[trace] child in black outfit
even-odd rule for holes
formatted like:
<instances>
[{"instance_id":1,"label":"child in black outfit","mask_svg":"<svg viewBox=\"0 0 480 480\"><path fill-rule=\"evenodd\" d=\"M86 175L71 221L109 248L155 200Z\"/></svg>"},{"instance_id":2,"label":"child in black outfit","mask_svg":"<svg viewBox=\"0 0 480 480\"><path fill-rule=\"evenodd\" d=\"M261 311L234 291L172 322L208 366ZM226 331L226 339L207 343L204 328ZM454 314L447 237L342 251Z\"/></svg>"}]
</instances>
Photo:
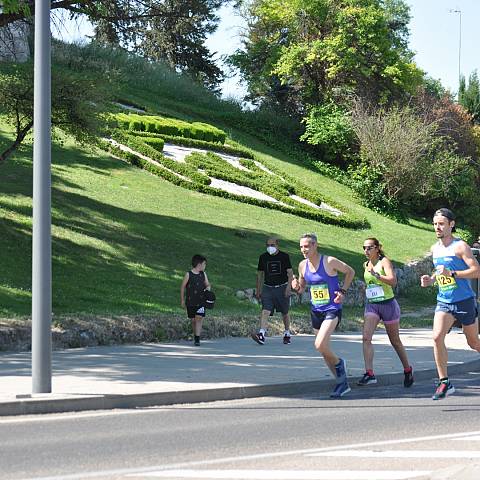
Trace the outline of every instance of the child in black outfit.
<instances>
[{"instance_id":1,"label":"child in black outfit","mask_svg":"<svg viewBox=\"0 0 480 480\"><path fill-rule=\"evenodd\" d=\"M192 269L186 273L182 282L180 290L182 308L186 308L188 318L192 320L192 327L194 335L194 346L200 346L200 338L203 320L205 316L204 295L204 290L210 290L210 284L205 272L206 266L206 257L197 254L192 257Z\"/></svg>"}]
</instances>

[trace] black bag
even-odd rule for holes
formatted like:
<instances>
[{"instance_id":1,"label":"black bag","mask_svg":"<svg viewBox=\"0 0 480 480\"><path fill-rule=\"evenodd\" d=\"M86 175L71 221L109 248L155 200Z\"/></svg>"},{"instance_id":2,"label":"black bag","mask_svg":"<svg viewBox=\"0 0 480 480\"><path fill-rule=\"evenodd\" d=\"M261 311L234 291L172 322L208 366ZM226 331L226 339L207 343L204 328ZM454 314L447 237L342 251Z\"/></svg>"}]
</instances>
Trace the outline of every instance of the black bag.
<instances>
[{"instance_id":1,"label":"black bag","mask_svg":"<svg viewBox=\"0 0 480 480\"><path fill-rule=\"evenodd\" d=\"M205 290L204 293L204 304L205 308L209 309L213 309L215 303L216 297L213 291L207 290Z\"/></svg>"}]
</instances>

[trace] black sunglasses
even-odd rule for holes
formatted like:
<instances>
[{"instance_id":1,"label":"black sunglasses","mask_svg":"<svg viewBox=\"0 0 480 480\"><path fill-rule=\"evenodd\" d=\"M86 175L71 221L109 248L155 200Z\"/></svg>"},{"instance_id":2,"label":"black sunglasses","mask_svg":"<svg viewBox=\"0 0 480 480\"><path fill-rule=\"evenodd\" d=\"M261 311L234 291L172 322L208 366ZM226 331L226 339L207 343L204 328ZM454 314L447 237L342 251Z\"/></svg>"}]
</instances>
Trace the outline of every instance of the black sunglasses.
<instances>
[{"instance_id":1,"label":"black sunglasses","mask_svg":"<svg viewBox=\"0 0 480 480\"><path fill-rule=\"evenodd\" d=\"M363 246L363 249L367 251L371 250L375 248L375 245L366 245L368 246Z\"/></svg>"}]
</instances>

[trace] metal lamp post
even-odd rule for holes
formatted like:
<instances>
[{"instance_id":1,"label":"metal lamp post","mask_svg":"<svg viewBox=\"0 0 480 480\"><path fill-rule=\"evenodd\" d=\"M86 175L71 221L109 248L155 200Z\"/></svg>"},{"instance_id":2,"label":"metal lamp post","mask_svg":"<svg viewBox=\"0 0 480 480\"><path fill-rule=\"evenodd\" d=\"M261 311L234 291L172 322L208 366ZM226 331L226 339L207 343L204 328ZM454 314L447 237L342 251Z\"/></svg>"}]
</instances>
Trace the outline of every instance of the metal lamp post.
<instances>
[{"instance_id":1,"label":"metal lamp post","mask_svg":"<svg viewBox=\"0 0 480 480\"><path fill-rule=\"evenodd\" d=\"M51 258L51 45L50 22L50 0L36 0L35 5L34 71L34 135L33 158L33 234L32 257L32 393L51 393L51 345L52 291Z\"/></svg>"}]
</instances>

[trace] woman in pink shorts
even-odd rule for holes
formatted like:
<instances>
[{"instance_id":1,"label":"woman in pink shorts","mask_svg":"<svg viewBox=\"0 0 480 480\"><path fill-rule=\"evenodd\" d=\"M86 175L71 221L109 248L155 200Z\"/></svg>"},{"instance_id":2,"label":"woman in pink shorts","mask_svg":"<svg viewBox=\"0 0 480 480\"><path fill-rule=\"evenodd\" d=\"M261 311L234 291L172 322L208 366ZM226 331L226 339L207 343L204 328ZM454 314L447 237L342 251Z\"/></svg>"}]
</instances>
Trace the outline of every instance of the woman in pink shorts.
<instances>
[{"instance_id":1,"label":"woman in pink shorts","mask_svg":"<svg viewBox=\"0 0 480 480\"><path fill-rule=\"evenodd\" d=\"M414 381L412 368L409 363L406 351L401 341L399 333L400 309L398 302L395 298L393 288L396 283L396 276L392 263L384 254L380 242L375 238L368 238L364 241L363 248L367 260L364 264L364 278L366 285L366 298L363 331L363 350L365 366L365 374L356 384L363 386L377 383L373 368L374 349L372 343L372 338L379 321L383 322L391 344L399 357L404 369L404 387L411 387Z\"/></svg>"}]
</instances>

